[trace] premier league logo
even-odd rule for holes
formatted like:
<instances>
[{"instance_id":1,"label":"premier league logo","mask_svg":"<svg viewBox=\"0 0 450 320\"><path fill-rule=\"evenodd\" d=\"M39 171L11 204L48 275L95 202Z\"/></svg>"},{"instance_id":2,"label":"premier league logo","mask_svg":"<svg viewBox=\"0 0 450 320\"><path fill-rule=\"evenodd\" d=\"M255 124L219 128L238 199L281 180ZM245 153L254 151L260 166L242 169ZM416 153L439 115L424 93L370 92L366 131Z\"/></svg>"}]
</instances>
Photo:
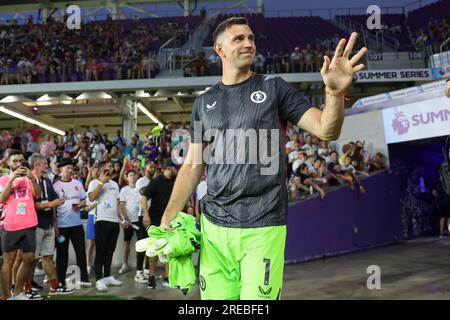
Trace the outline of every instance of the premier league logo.
<instances>
[{"instance_id":1,"label":"premier league logo","mask_svg":"<svg viewBox=\"0 0 450 320\"><path fill-rule=\"evenodd\" d=\"M405 115L401 112L397 112L396 114L395 112L395 117L392 122L393 131L400 135L402 135L408 132L410 125L409 121L408 120Z\"/></svg>"}]
</instances>

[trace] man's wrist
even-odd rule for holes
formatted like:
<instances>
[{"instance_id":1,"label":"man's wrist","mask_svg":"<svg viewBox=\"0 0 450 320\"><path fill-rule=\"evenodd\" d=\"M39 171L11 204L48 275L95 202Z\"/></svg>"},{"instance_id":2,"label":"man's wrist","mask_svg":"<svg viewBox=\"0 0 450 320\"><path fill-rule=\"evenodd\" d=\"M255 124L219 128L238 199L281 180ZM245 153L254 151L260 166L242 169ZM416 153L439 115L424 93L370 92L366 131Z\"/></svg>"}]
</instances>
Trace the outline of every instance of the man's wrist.
<instances>
[{"instance_id":1,"label":"man's wrist","mask_svg":"<svg viewBox=\"0 0 450 320\"><path fill-rule=\"evenodd\" d=\"M336 90L332 90L327 87L325 87L325 93L329 96L330 96L343 99L344 101L348 101L350 100L350 96L348 95L346 90L340 91Z\"/></svg>"},{"instance_id":2,"label":"man's wrist","mask_svg":"<svg viewBox=\"0 0 450 320\"><path fill-rule=\"evenodd\" d=\"M340 90L342 91L331 89L325 86L325 91L327 94L334 95L341 95L346 93L346 90Z\"/></svg>"}]
</instances>

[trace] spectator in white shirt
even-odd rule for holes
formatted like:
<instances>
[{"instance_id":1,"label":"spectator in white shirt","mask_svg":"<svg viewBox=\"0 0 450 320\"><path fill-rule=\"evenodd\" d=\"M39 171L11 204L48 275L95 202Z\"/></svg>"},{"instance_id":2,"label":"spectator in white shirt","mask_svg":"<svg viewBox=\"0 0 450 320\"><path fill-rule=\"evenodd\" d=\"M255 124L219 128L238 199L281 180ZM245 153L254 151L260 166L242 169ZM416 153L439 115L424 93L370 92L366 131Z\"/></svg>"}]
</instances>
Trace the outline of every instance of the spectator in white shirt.
<instances>
[{"instance_id":1,"label":"spectator in white shirt","mask_svg":"<svg viewBox=\"0 0 450 320\"><path fill-rule=\"evenodd\" d=\"M136 187L136 183L138 175L132 170L129 171L125 173L125 177L128 185L122 188L120 192L120 196L119 211L122 221L121 223L124 228L124 255L123 264L119 272L119 274L125 273L130 269L128 265L128 259L130 251L130 242L135 231L138 238L140 205L140 194ZM137 264L137 270L142 271L143 265L138 263Z\"/></svg>"},{"instance_id":2,"label":"spectator in white shirt","mask_svg":"<svg viewBox=\"0 0 450 320\"><path fill-rule=\"evenodd\" d=\"M109 285L117 286L123 283L115 279L111 274L111 265L120 229L119 224L119 213L118 208L120 196L118 183L110 179L113 173L113 167L111 162L107 161L101 161L98 166L100 174L99 178L91 181L89 185L87 194L90 202L97 201L96 214L96 219L94 227L95 231L96 252L95 263L96 289L99 291L107 291Z\"/></svg>"}]
</instances>

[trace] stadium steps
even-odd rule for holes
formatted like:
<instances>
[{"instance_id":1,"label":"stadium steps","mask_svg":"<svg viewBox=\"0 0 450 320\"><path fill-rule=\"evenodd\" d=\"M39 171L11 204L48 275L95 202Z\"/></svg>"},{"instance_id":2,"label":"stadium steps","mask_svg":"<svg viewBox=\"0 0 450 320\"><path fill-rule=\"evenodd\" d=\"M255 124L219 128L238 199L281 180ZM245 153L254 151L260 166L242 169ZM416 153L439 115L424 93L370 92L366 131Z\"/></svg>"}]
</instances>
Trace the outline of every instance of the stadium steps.
<instances>
[{"instance_id":1,"label":"stadium steps","mask_svg":"<svg viewBox=\"0 0 450 320\"><path fill-rule=\"evenodd\" d=\"M208 35L210 31L211 20L215 20L212 16L206 18L201 22L187 42L181 47L181 51L184 52L188 49L192 49L196 52L201 51L203 48L203 43Z\"/></svg>"},{"instance_id":2,"label":"stadium steps","mask_svg":"<svg viewBox=\"0 0 450 320\"><path fill-rule=\"evenodd\" d=\"M183 77L183 71L182 69L178 69L170 70L164 69L160 71L160 73L155 77L159 79L164 78L178 78Z\"/></svg>"}]
</instances>

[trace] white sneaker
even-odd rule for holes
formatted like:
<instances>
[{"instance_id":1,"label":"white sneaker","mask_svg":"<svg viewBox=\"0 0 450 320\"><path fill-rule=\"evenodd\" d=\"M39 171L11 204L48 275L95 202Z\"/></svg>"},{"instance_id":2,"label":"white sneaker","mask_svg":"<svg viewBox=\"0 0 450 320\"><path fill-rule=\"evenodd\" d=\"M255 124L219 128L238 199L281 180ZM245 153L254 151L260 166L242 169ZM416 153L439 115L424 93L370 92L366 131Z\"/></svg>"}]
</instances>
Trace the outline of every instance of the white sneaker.
<instances>
[{"instance_id":1,"label":"white sneaker","mask_svg":"<svg viewBox=\"0 0 450 320\"><path fill-rule=\"evenodd\" d=\"M119 271L119 274L122 274L127 272L131 269L130 268L127 264L123 264Z\"/></svg>"},{"instance_id":2,"label":"white sneaker","mask_svg":"<svg viewBox=\"0 0 450 320\"><path fill-rule=\"evenodd\" d=\"M144 275L148 277L150 273L150 270L148 269L144 269Z\"/></svg>"},{"instance_id":3,"label":"white sneaker","mask_svg":"<svg viewBox=\"0 0 450 320\"><path fill-rule=\"evenodd\" d=\"M122 284L122 282L118 280L117 280L112 276L108 277L102 279L105 285L108 286L110 285L115 286L121 286Z\"/></svg>"},{"instance_id":4,"label":"white sneaker","mask_svg":"<svg viewBox=\"0 0 450 320\"><path fill-rule=\"evenodd\" d=\"M145 276L145 275L141 273L137 273L134 278L134 281L137 283L147 283L148 279L149 278Z\"/></svg>"},{"instance_id":5,"label":"white sneaker","mask_svg":"<svg viewBox=\"0 0 450 320\"><path fill-rule=\"evenodd\" d=\"M96 289L99 291L107 291L108 289L108 288L104 282L103 279L101 279L96 281Z\"/></svg>"},{"instance_id":6,"label":"white sneaker","mask_svg":"<svg viewBox=\"0 0 450 320\"><path fill-rule=\"evenodd\" d=\"M76 283L82 287L92 287L92 283L91 282L87 282L79 281Z\"/></svg>"},{"instance_id":7,"label":"white sneaker","mask_svg":"<svg viewBox=\"0 0 450 320\"><path fill-rule=\"evenodd\" d=\"M15 296L13 295L9 298L6 300L30 300L28 296L26 296L22 291L21 293Z\"/></svg>"},{"instance_id":8,"label":"white sneaker","mask_svg":"<svg viewBox=\"0 0 450 320\"><path fill-rule=\"evenodd\" d=\"M35 268L34 275L35 276L40 276L45 275L45 271L39 268Z\"/></svg>"}]
</instances>

